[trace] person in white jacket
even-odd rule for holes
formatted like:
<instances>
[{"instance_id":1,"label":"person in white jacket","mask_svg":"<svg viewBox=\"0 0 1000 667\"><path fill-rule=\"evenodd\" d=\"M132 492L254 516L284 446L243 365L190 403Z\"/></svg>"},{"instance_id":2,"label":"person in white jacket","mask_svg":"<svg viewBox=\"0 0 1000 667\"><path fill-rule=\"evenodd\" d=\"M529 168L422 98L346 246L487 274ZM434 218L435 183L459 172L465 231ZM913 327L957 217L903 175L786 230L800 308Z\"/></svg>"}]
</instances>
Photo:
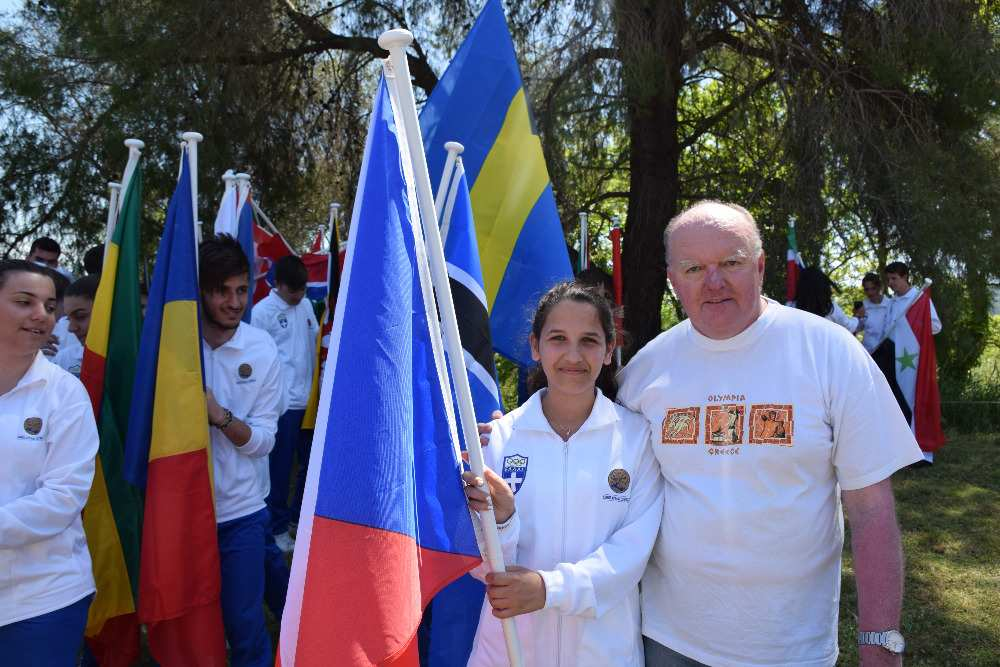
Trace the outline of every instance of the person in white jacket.
<instances>
[{"instance_id":1,"label":"person in white jacket","mask_svg":"<svg viewBox=\"0 0 1000 667\"><path fill-rule=\"evenodd\" d=\"M0 261L0 457L3 461L0 473L0 663L14 665L75 666L95 585L81 514L93 481L98 438L91 402L81 382L45 358L40 351L54 328L55 286L45 270L25 261Z\"/></svg>"},{"instance_id":2,"label":"person in white jacket","mask_svg":"<svg viewBox=\"0 0 1000 667\"><path fill-rule=\"evenodd\" d=\"M274 341L264 332L241 321L248 297L248 262L238 242L228 234L207 238L199 247L200 284L202 315L202 347L212 454L215 510L220 557L222 614L233 667L269 667L273 661L263 609L265 586L287 588L287 567L270 538L270 522L265 500L269 490L268 456L274 445L278 418L284 403L281 367ZM267 591L268 605L280 616L284 590L275 595Z\"/></svg>"},{"instance_id":3,"label":"person in white jacket","mask_svg":"<svg viewBox=\"0 0 1000 667\"><path fill-rule=\"evenodd\" d=\"M471 573L488 584L469 666L508 665L500 619L515 617L526 666L576 667L612 665L641 666L644 660L640 629L638 582L646 566L658 530L662 509L662 484L649 444L649 428L643 418L612 402L615 387L612 362L615 334L610 304L595 292L573 283L561 283L544 295L534 317L530 340L533 358L539 363L534 384L543 386L522 406L493 423L489 446L484 450L487 466L485 474L499 526L507 573L490 573L484 564ZM464 475L471 508L480 512L487 507L486 487L469 471Z\"/></svg>"}]
</instances>

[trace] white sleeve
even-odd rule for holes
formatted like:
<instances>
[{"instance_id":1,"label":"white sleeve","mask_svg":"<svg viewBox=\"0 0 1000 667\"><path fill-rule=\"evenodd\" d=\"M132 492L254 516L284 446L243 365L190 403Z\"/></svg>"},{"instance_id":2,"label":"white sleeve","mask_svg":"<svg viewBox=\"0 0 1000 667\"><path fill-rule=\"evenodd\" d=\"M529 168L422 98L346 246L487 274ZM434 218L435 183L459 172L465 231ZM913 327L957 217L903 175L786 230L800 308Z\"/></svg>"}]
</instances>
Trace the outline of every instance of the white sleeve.
<instances>
[{"instance_id":1,"label":"white sleeve","mask_svg":"<svg viewBox=\"0 0 1000 667\"><path fill-rule=\"evenodd\" d=\"M0 507L0 549L17 548L53 537L67 529L80 514L87 500L94 477L96 455L99 441L91 403L81 385L69 398L68 403L51 412L46 444L48 448L43 470L36 481L36 489L32 494L22 496Z\"/></svg>"},{"instance_id":2,"label":"white sleeve","mask_svg":"<svg viewBox=\"0 0 1000 667\"><path fill-rule=\"evenodd\" d=\"M560 614L598 618L619 604L637 585L645 569L659 529L663 507L663 486L657 462L649 445L649 429L647 425L642 432L642 442L646 443L638 467L628 511L621 525L604 544L577 563L558 563L554 569L539 572L545 582L546 594L545 609L556 609Z\"/></svg>"},{"instance_id":3,"label":"white sleeve","mask_svg":"<svg viewBox=\"0 0 1000 667\"><path fill-rule=\"evenodd\" d=\"M826 363L826 371L828 378L828 417L833 436L832 459L838 482L843 490L854 490L866 487L890 477L896 470L922 459L921 452L884 376L872 358L861 348L846 341L830 341Z\"/></svg>"},{"instance_id":4,"label":"white sleeve","mask_svg":"<svg viewBox=\"0 0 1000 667\"><path fill-rule=\"evenodd\" d=\"M842 326L852 333L857 332L859 325L859 321L857 318L847 316L841 308L836 302L833 302L831 311L827 316L828 319Z\"/></svg>"},{"instance_id":5,"label":"white sleeve","mask_svg":"<svg viewBox=\"0 0 1000 667\"><path fill-rule=\"evenodd\" d=\"M274 447L277 423L284 400L283 396L284 392L280 362L276 354L267 372L250 413L242 420L251 428L251 438L244 444L236 448L239 453L252 458L266 457Z\"/></svg>"},{"instance_id":6,"label":"white sleeve","mask_svg":"<svg viewBox=\"0 0 1000 667\"><path fill-rule=\"evenodd\" d=\"M272 327L273 325L273 319L271 316L271 309L265 304L261 303L254 307L251 312L251 325L265 331L273 337Z\"/></svg>"}]
</instances>

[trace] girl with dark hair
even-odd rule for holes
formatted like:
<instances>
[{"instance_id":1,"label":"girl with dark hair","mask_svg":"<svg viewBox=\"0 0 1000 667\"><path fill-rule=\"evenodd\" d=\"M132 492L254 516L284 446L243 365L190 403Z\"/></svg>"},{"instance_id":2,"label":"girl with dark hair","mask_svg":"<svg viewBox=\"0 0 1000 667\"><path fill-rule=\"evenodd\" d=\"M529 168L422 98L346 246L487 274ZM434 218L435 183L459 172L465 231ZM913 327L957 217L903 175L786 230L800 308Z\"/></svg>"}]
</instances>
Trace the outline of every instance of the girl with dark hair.
<instances>
[{"instance_id":1,"label":"girl with dark hair","mask_svg":"<svg viewBox=\"0 0 1000 667\"><path fill-rule=\"evenodd\" d=\"M658 531L662 507L662 481L649 445L650 435L646 420L614 403L615 383L612 365L615 331L610 303L595 291L569 282L553 287L541 300L533 318L530 346L538 367L531 381L536 391L524 405L492 423L491 443L484 450L487 467L483 481L470 472L464 475L470 507L480 512L488 508L487 485L498 523L507 573L488 573L485 565L472 572L487 583L487 591L469 665L508 665L500 619L516 617L526 665L643 665L643 655L639 622L638 585Z\"/></svg>"},{"instance_id":2,"label":"girl with dark hair","mask_svg":"<svg viewBox=\"0 0 1000 667\"><path fill-rule=\"evenodd\" d=\"M24 261L0 261L0 458L5 462L0 469L0 654L5 664L75 666L95 585L81 515L93 480L98 437L90 399L80 382L44 357L40 351L55 325L56 293L54 282L45 269Z\"/></svg>"},{"instance_id":3,"label":"girl with dark hair","mask_svg":"<svg viewBox=\"0 0 1000 667\"><path fill-rule=\"evenodd\" d=\"M833 293L840 290L833 281L817 267L805 267L801 271L797 285L795 306L799 309L818 315L842 326L852 333L857 332L863 325L863 318L847 316L840 307L833 299Z\"/></svg>"}]
</instances>

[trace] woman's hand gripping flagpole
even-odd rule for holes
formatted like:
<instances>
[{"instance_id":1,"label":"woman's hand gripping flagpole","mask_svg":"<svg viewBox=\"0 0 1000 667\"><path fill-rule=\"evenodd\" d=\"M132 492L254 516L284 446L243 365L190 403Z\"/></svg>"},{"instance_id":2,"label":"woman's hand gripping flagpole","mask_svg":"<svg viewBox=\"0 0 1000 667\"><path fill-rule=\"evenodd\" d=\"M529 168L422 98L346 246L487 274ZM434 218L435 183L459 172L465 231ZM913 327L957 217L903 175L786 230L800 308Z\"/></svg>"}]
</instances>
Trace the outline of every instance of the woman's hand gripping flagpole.
<instances>
[{"instance_id":1,"label":"woman's hand gripping flagpole","mask_svg":"<svg viewBox=\"0 0 1000 667\"><path fill-rule=\"evenodd\" d=\"M389 59L395 76L387 78L390 89L395 91L414 174L419 216L425 238L432 279L442 321L442 332L454 380L463 436L468 449L470 466L479 479L485 479L483 457L479 442L471 394L444 257L434 200L418 120L405 49L414 39L408 30L395 29L383 33L378 40L379 45L390 53ZM487 558L493 572L505 572L498 530L493 510L491 508L480 513ZM520 645L513 619L502 619L510 667L521 667L523 663Z\"/></svg>"}]
</instances>

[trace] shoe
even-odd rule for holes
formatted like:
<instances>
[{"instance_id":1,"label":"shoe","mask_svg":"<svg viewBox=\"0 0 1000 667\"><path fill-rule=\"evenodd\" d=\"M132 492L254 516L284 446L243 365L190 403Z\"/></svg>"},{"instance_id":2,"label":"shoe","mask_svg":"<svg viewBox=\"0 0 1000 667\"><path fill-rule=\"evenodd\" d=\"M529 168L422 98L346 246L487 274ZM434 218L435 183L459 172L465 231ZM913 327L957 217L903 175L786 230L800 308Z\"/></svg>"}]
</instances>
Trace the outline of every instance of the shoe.
<instances>
[{"instance_id":1,"label":"shoe","mask_svg":"<svg viewBox=\"0 0 1000 667\"><path fill-rule=\"evenodd\" d=\"M287 531L273 537L276 545L281 552L286 554L292 552L296 541L291 537Z\"/></svg>"}]
</instances>

